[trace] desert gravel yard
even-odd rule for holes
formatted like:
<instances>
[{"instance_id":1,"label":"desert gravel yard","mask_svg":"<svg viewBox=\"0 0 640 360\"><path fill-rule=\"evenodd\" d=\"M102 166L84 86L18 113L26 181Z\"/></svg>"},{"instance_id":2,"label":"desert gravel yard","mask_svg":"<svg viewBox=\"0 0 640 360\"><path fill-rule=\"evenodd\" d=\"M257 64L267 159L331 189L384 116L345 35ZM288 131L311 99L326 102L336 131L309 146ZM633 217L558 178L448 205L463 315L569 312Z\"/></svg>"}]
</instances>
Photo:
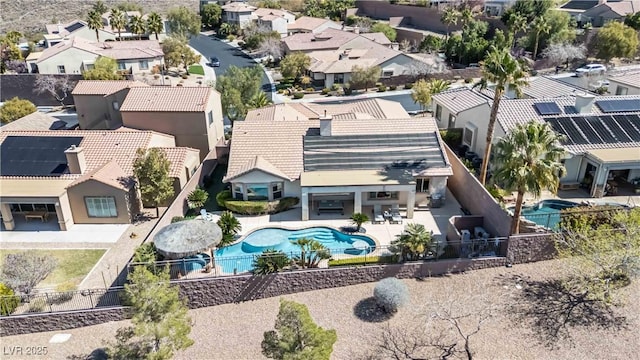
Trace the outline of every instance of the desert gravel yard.
<instances>
[{"instance_id":1,"label":"desert gravel yard","mask_svg":"<svg viewBox=\"0 0 640 360\"><path fill-rule=\"evenodd\" d=\"M477 359L629 359L638 358L640 346L637 336L640 331L640 304L637 300L640 294L638 280L622 291L627 305L615 309L613 313L597 309L588 313L575 306L568 320L566 329L555 319L564 319L562 309L551 293L545 294L549 283L562 271L560 261L550 261L505 268L486 269L459 275L405 281L411 291L411 303L389 320L380 318L369 306L368 298L372 295L374 283L288 295L285 298L306 304L315 320L321 327L337 329L338 339L334 347L332 359L358 359L367 354L378 353L373 347L384 329L424 329L426 334L440 334L443 322L430 323L428 327L423 327L435 307L444 305L471 314L461 326L467 330L476 325L474 314L483 314L488 307L497 310L482 324L480 332L471 337L471 347ZM199 309L190 312L194 325L191 335L196 345L177 355L179 359L261 359L260 345L263 332L272 329L278 310L278 297L249 302ZM88 354L103 344L103 339L113 338L116 329L126 322L118 322L65 331L7 337L2 340L4 348L12 346L48 346L48 359L64 359L71 355ZM59 344L49 344L49 338L58 333L73 334L67 342ZM585 319L592 324L599 323L600 327L580 325ZM5 355L6 359L18 358Z\"/></svg>"}]
</instances>

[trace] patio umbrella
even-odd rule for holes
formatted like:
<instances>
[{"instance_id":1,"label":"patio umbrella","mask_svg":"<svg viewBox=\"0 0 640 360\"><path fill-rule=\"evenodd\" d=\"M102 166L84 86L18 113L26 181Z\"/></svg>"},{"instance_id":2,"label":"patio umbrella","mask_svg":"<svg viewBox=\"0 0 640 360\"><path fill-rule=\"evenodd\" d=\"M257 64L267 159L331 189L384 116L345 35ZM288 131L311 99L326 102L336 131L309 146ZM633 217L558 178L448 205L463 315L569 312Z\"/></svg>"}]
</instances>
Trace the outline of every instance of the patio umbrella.
<instances>
[{"instance_id":1,"label":"patio umbrella","mask_svg":"<svg viewBox=\"0 0 640 360\"><path fill-rule=\"evenodd\" d=\"M154 243L158 252L166 258L171 259L178 259L193 255L210 250L214 247L219 244L222 238L222 232L219 226L215 222L197 219L178 222L166 226L159 231L154 237Z\"/></svg>"}]
</instances>

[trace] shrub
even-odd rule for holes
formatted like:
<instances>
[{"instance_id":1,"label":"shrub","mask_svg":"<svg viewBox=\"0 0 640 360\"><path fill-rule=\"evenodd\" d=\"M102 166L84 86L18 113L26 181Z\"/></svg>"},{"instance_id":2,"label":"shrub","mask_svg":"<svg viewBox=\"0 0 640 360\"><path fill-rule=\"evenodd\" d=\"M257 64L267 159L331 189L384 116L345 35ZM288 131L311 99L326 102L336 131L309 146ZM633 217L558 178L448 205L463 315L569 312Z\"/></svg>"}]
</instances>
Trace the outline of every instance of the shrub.
<instances>
[{"instance_id":1,"label":"shrub","mask_svg":"<svg viewBox=\"0 0 640 360\"><path fill-rule=\"evenodd\" d=\"M381 82L376 82L375 85L375 87L379 87L383 85Z\"/></svg>"},{"instance_id":2,"label":"shrub","mask_svg":"<svg viewBox=\"0 0 640 360\"><path fill-rule=\"evenodd\" d=\"M395 85L391 85L390 87L389 85L389 90L393 91L397 89L397 86Z\"/></svg>"},{"instance_id":3,"label":"shrub","mask_svg":"<svg viewBox=\"0 0 640 360\"><path fill-rule=\"evenodd\" d=\"M53 300L56 303L61 303L69 301L73 298L75 289L77 289L75 284L71 281L67 281L56 286L55 289L57 293Z\"/></svg>"},{"instance_id":4,"label":"shrub","mask_svg":"<svg viewBox=\"0 0 640 360\"><path fill-rule=\"evenodd\" d=\"M334 91L335 91L339 90L341 86L339 84L335 83L334 82L331 86L331 90Z\"/></svg>"},{"instance_id":5,"label":"shrub","mask_svg":"<svg viewBox=\"0 0 640 360\"><path fill-rule=\"evenodd\" d=\"M227 40L231 42L235 41L236 37L236 36L232 34L228 34L230 35L227 35Z\"/></svg>"},{"instance_id":6,"label":"shrub","mask_svg":"<svg viewBox=\"0 0 640 360\"><path fill-rule=\"evenodd\" d=\"M32 300L29 305L28 310L29 313L36 313L43 312L47 306L47 303L45 299L41 298L37 298L37 299Z\"/></svg>"},{"instance_id":7,"label":"shrub","mask_svg":"<svg viewBox=\"0 0 640 360\"><path fill-rule=\"evenodd\" d=\"M385 256L366 256L357 257L342 259L335 259L329 260L328 264L330 267L335 266L351 266L371 264L382 264L395 263L399 260L397 255L387 255Z\"/></svg>"},{"instance_id":8,"label":"shrub","mask_svg":"<svg viewBox=\"0 0 640 360\"><path fill-rule=\"evenodd\" d=\"M378 86L378 92L385 92L387 89L385 85L382 85Z\"/></svg>"},{"instance_id":9,"label":"shrub","mask_svg":"<svg viewBox=\"0 0 640 360\"><path fill-rule=\"evenodd\" d=\"M295 197L285 197L273 202L277 202L278 203L273 206L273 212L277 213L280 212L285 211L295 206L299 203L299 198Z\"/></svg>"},{"instance_id":10,"label":"shrub","mask_svg":"<svg viewBox=\"0 0 640 360\"><path fill-rule=\"evenodd\" d=\"M226 201L231 199L232 195L230 190L223 190L216 195L216 202L218 206L222 208L226 208Z\"/></svg>"},{"instance_id":11,"label":"shrub","mask_svg":"<svg viewBox=\"0 0 640 360\"><path fill-rule=\"evenodd\" d=\"M464 81L464 83L469 84L473 82L473 79L471 78L465 78Z\"/></svg>"},{"instance_id":12,"label":"shrub","mask_svg":"<svg viewBox=\"0 0 640 360\"><path fill-rule=\"evenodd\" d=\"M321 92L322 95L325 95L327 94L332 90L328 88L323 88Z\"/></svg>"},{"instance_id":13,"label":"shrub","mask_svg":"<svg viewBox=\"0 0 640 360\"><path fill-rule=\"evenodd\" d=\"M311 87L308 87L304 90L309 93L316 91L315 90L315 89Z\"/></svg>"},{"instance_id":14,"label":"shrub","mask_svg":"<svg viewBox=\"0 0 640 360\"><path fill-rule=\"evenodd\" d=\"M0 276L7 285L15 291L25 294L29 294L33 288L50 274L57 267L57 261L54 257L46 255L41 255L34 251L26 251L18 253L5 255Z\"/></svg>"},{"instance_id":15,"label":"shrub","mask_svg":"<svg viewBox=\"0 0 640 360\"><path fill-rule=\"evenodd\" d=\"M20 297L16 296L14 292L11 288L4 284L0 282L0 315L8 315L14 312L18 306L20 302Z\"/></svg>"},{"instance_id":16,"label":"shrub","mask_svg":"<svg viewBox=\"0 0 640 360\"><path fill-rule=\"evenodd\" d=\"M271 249L267 249L260 255L255 257L253 265L253 273L257 275L265 275L278 272L284 268L290 265L291 261L287 255L280 250Z\"/></svg>"},{"instance_id":17,"label":"shrub","mask_svg":"<svg viewBox=\"0 0 640 360\"><path fill-rule=\"evenodd\" d=\"M304 93L300 92L294 92L293 94L293 98L296 99L302 99L304 97Z\"/></svg>"},{"instance_id":18,"label":"shrub","mask_svg":"<svg viewBox=\"0 0 640 360\"><path fill-rule=\"evenodd\" d=\"M233 200L231 194L230 190L224 190L216 195L216 201L219 206L238 214L248 215L271 214L285 211L299 203L299 198L295 197L286 197L273 201L251 201Z\"/></svg>"},{"instance_id":19,"label":"shrub","mask_svg":"<svg viewBox=\"0 0 640 360\"><path fill-rule=\"evenodd\" d=\"M172 216L171 223L172 223L181 222L179 221L183 221L186 219L182 216L174 216L173 218Z\"/></svg>"},{"instance_id":20,"label":"shrub","mask_svg":"<svg viewBox=\"0 0 640 360\"><path fill-rule=\"evenodd\" d=\"M350 84L346 84L344 88L343 87L344 95L350 95L353 93L353 89L350 86Z\"/></svg>"},{"instance_id":21,"label":"shrub","mask_svg":"<svg viewBox=\"0 0 640 360\"><path fill-rule=\"evenodd\" d=\"M395 278L385 278L377 283L374 289L374 297L377 305L384 311L388 313L395 313L398 309L406 304L409 300L409 295L407 286L399 280Z\"/></svg>"},{"instance_id":22,"label":"shrub","mask_svg":"<svg viewBox=\"0 0 640 360\"><path fill-rule=\"evenodd\" d=\"M191 209L195 209L203 207L207 200L209 195L207 191L203 189L198 187L188 194L187 199L188 207Z\"/></svg>"},{"instance_id":23,"label":"shrub","mask_svg":"<svg viewBox=\"0 0 640 360\"><path fill-rule=\"evenodd\" d=\"M242 227L240 223L234 215L229 211L224 211L217 222L217 226L218 225L222 231L222 240L218 246L221 247L227 246L235 241L235 236L241 231Z\"/></svg>"},{"instance_id":24,"label":"shrub","mask_svg":"<svg viewBox=\"0 0 640 360\"><path fill-rule=\"evenodd\" d=\"M404 85L404 89L412 89L413 85L413 83L407 83Z\"/></svg>"},{"instance_id":25,"label":"shrub","mask_svg":"<svg viewBox=\"0 0 640 360\"><path fill-rule=\"evenodd\" d=\"M464 129L449 129L445 130L440 130L440 134L444 142L452 148L456 148L461 144L462 138L462 130Z\"/></svg>"}]
</instances>

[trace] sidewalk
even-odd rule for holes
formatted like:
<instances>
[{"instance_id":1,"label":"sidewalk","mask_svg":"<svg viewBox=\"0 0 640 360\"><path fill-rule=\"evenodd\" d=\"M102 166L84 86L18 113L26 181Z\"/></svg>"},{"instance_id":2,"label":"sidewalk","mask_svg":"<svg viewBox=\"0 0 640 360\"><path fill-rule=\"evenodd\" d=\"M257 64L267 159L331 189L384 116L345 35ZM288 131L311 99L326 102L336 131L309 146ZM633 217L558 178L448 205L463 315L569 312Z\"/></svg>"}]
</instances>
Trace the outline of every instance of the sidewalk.
<instances>
[{"instance_id":1,"label":"sidewalk","mask_svg":"<svg viewBox=\"0 0 640 360\"><path fill-rule=\"evenodd\" d=\"M199 52L194 48L190 46L189 46L196 54L200 55L200 62L199 62L202 66L204 70L204 81L205 85L208 81L216 82L216 75L214 69L210 66L209 65L209 59Z\"/></svg>"}]
</instances>

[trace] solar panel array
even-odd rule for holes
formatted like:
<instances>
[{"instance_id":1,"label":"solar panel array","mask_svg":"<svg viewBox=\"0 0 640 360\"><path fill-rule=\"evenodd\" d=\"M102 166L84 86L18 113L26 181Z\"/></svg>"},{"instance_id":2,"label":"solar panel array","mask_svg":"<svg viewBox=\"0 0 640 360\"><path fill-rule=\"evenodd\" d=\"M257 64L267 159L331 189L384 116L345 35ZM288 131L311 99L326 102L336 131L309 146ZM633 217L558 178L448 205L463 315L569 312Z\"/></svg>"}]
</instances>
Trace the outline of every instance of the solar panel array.
<instances>
[{"instance_id":1,"label":"solar panel array","mask_svg":"<svg viewBox=\"0 0 640 360\"><path fill-rule=\"evenodd\" d=\"M565 136L567 138L562 142L566 145L610 144L630 142L640 142L640 115L636 114L628 114L624 115L581 116L577 115L557 118L547 118L545 119L553 128L558 133Z\"/></svg>"},{"instance_id":2,"label":"solar panel array","mask_svg":"<svg viewBox=\"0 0 640 360\"><path fill-rule=\"evenodd\" d=\"M445 166L444 161L435 132L425 134L390 134L368 135L330 136L304 136L304 163L305 171L330 170L356 170L390 168L421 169L433 166Z\"/></svg>"},{"instance_id":3,"label":"solar panel array","mask_svg":"<svg viewBox=\"0 0 640 360\"><path fill-rule=\"evenodd\" d=\"M536 109L540 115L557 115L562 113L561 109L558 106L555 102L545 102L543 103L536 103L533 105L537 108Z\"/></svg>"},{"instance_id":4,"label":"solar panel array","mask_svg":"<svg viewBox=\"0 0 640 360\"><path fill-rule=\"evenodd\" d=\"M85 25L79 22L76 22L64 28L70 33L73 32L83 27Z\"/></svg>"},{"instance_id":5,"label":"solar panel array","mask_svg":"<svg viewBox=\"0 0 640 360\"><path fill-rule=\"evenodd\" d=\"M616 100L602 100L596 101L597 106L601 109L602 112L607 113L621 112L640 111L640 101L637 99L618 99Z\"/></svg>"},{"instance_id":6,"label":"solar panel array","mask_svg":"<svg viewBox=\"0 0 640 360\"><path fill-rule=\"evenodd\" d=\"M58 176L68 172L67 160L64 151L72 145L78 146L83 138L81 137L35 136L7 136L0 146L0 175L5 176Z\"/></svg>"}]
</instances>

